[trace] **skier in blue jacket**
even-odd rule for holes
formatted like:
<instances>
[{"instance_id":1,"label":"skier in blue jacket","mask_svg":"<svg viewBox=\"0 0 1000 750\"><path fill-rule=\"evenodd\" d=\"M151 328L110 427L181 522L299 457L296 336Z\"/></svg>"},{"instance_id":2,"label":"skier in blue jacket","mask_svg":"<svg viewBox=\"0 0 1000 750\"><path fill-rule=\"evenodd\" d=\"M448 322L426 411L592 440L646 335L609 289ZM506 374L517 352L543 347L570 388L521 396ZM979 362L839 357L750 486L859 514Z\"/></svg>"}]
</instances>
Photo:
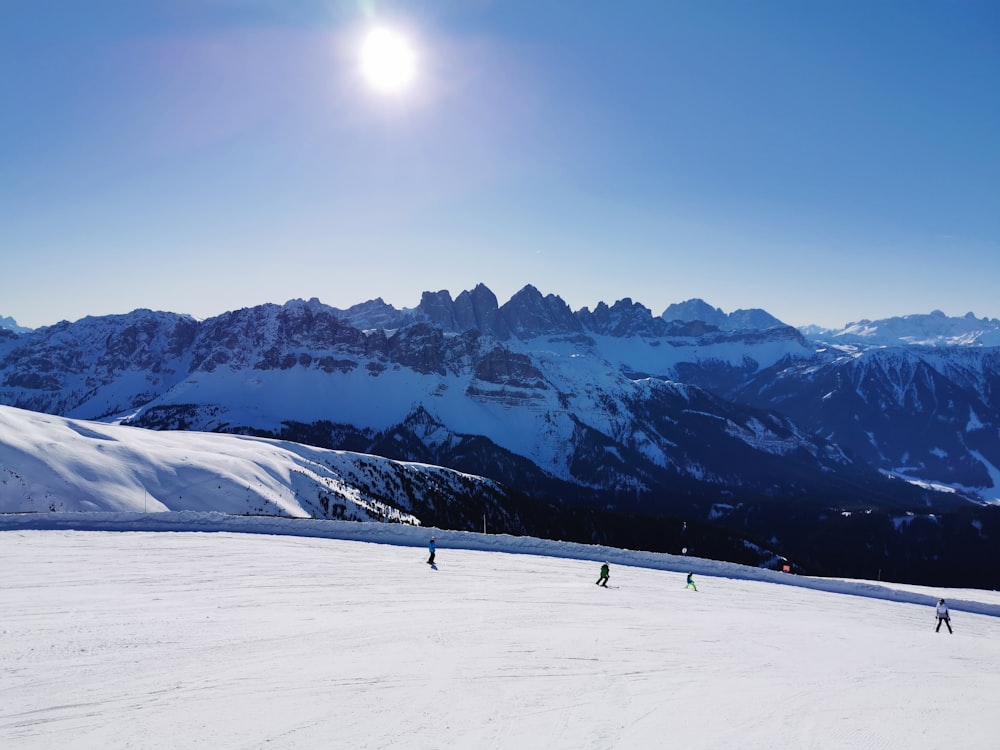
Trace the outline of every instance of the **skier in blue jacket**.
<instances>
[{"instance_id":1,"label":"skier in blue jacket","mask_svg":"<svg viewBox=\"0 0 1000 750\"><path fill-rule=\"evenodd\" d=\"M436 541L434 537L432 537L429 542L428 548L429 550L429 557L427 563L434 566L435 559L436 545Z\"/></svg>"}]
</instances>

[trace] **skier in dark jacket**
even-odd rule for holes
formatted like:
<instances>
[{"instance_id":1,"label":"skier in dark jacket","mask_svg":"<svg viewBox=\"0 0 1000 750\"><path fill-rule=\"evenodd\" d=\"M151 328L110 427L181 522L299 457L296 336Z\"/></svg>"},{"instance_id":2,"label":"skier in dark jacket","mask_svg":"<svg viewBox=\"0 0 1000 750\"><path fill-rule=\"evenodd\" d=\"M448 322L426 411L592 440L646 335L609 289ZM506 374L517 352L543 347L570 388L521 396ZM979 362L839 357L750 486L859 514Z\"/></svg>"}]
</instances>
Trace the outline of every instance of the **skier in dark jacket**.
<instances>
[{"instance_id":1,"label":"skier in dark jacket","mask_svg":"<svg viewBox=\"0 0 1000 750\"><path fill-rule=\"evenodd\" d=\"M600 571L600 576L596 583L597 584L607 588L607 583L609 579L609 564L610 563L606 562L602 564Z\"/></svg>"},{"instance_id":2,"label":"skier in dark jacket","mask_svg":"<svg viewBox=\"0 0 1000 750\"><path fill-rule=\"evenodd\" d=\"M693 573L689 572L687 576L687 579L685 588L691 588L695 591L697 591L697 588L693 580Z\"/></svg>"},{"instance_id":3,"label":"skier in dark jacket","mask_svg":"<svg viewBox=\"0 0 1000 750\"><path fill-rule=\"evenodd\" d=\"M949 633L954 633L950 624L950 614L944 599L940 599L936 607L937 626L936 627L935 632L939 632L942 622L946 625Z\"/></svg>"}]
</instances>

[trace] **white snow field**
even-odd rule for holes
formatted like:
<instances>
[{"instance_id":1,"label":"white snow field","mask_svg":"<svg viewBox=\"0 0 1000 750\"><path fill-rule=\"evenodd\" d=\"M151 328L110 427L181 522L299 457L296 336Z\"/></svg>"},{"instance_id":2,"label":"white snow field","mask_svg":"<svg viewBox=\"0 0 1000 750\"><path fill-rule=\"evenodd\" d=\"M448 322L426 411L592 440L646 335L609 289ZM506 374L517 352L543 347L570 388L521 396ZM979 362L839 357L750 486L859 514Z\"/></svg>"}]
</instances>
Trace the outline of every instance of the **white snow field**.
<instances>
[{"instance_id":1,"label":"white snow field","mask_svg":"<svg viewBox=\"0 0 1000 750\"><path fill-rule=\"evenodd\" d=\"M688 750L815 748L990 750L1000 747L1000 618L1000 594L987 591L935 591L873 583L824 581L672 556L381 524L235 519L229 525L259 532L303 522L304 536L230 532L84 531L30 526L59 524L59 514L0 519L0 748L366 748L475 750L684 748ZM937 595L952 597L954 635L934 632L933 602ZM177 529L218 528L205 514L154 514L173 517ZM438 534L438 570L425 564L428 534ZM595 587L600 561L611 560L611 589ZM322 537L320 527L335 535L394 539L392 544ZM112 517L118 528L143 528L142 515ZM553 556L456 548L463 545L545 552ZM684 590L686 569L721 572L694 574L699 591ZM843 592L815 590L812 586L839 586Z\"/></svg>"}]
</instances>

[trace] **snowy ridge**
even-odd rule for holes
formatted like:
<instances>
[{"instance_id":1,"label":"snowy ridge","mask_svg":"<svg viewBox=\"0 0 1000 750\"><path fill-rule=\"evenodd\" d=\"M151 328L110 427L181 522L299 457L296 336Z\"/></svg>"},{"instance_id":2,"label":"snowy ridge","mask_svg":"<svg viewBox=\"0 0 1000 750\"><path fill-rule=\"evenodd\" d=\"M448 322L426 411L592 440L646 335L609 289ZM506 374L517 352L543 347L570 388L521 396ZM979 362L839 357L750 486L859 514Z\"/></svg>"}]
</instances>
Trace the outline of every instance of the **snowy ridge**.
<instances>
[{"instance_id":1,"label":"snowy ridge","mask_svg":"<svg viewBox=\"0 0 1000 750\"><path fill-rule=\"evenodd\" d=\"M481 494L497 490L494 482L440 467L246 436L190 432L161 432L64 418L0 406L0 512L175 511L189 510L315 518L340 518L420 524L418 517L400 508L424 496L478 487Z\"/></svg>"}]
</instances>

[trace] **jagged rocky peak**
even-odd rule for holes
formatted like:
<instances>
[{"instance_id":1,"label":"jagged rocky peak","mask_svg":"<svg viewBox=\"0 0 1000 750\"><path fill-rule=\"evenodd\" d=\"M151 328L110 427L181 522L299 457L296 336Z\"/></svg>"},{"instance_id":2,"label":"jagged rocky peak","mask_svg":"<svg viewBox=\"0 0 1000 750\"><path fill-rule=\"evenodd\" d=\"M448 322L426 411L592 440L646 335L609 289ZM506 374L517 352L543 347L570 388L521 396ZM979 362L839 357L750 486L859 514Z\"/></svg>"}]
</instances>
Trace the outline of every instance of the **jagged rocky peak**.
<instances>
[{"instance_id":1,"label":"jagged rocky peak","mask_svg":"<svg viewBox=\"0 0 1000 750\"><path fill-rule=\"evenodd\" d=\"M334 310L339 319L348 325L361 330L392 330L400 328L412 320L412 313L405 310L401 311L385 302L380 297L352 306L345 310Z\"/></svg>"},{"instance_id":2,"label":"jagged rocky peak","mask_svg":"<svg viewBox=\"0 0 1000 750\"><path fill-rule=\"evenodd\" d=\"M677 321L686 323L699 321L723 330L761 330L777 327L786 327L786 324L764 310L759 308L739 309L727 314L720 308L714 308L701 299L695 298L683 302L672 304L665 309L661 316L666 322Z\"/></svg>"},{"instance_id":3,"label":"jagged rocky peak","mask_svg":"<svg viewBox=\"0 0 1000 750\"><path fill-rule=\"evenodd\" d=\"M163 386L181 366L181 361L195 337L199 324L191 316L140 309L126 314L100 317L86 317L75 322L65 321L22 334L9 341L0 363L4 374L0 378L4 387L22 391L18 397L10 399L11 390L5 393L5 402L36 410L68 413L85 402L92 401L93 415L102 416L141 403L140 393L147 393L147 388ZM98 401L97 395L107 381L113 381L129 372L128 385L120 385L114 394L103 393Z\"/></svg>"},{"instance_id":4,"label":"jagged rocky peak","mask_svg":"<svg viewBox=\"0 0 1000 750\"><path fill-rule=\"evenodd\" d=\"M116 356L130 357L137 352L154 351L170 352L183 350L192 342L199 325L193 317L183 314L137 309L125 314L98 316L87 316L75 322L62 321L54 325L38 329L30 334L30 339L36 351L62 349L82 352L85 359L90 357L90 352L103 352L112 353Z\"/></svg>"},{"instance_id":5,"label":"jagged rocky peak","mask_svg":"<svg viewBox=\"0 0 1000 750\"><path fill-rule=\"evenodd\" d=\"M194 321L194 318L186 314L163 311L156 311L146 308L138 308L126 313L95 316L87 316L75 322L62 321L55 325L61 327L100 327L130 325L144 325L159 324L165 321L172 323L179 320Z\"/></svg>"},{"instance_id":6,"label":"jagged rocky peak","mask_svg":"<svg viewBox=\"0 0 1000 750\"><path fill-rule=\"evenodd\" d=\"M287 301L284 306L287 309L293 309L313 312L324 311L331 311L333 308L323 303L316 297L312 297L308 300L304 300L300 298L295 298Z\"/></svg>"},{"instance_id":7,"label":"jagged rocky peak","mask_svg":"<svg viewBox=\"0 0 1000 750\"><path fill-rule=\"evenodd\" d=\"M133 361L140 367L156 368L157 359L164 354L174 357L180 357L194 341L199 325L191 316L140 309L122 317L107 335L104 343L108 355L120 362ZM104 323L106 319L96 319Z\"/></svg>"},{"instance_id":8,"label":"jagged rocky peak","mask_svg":"<svg viewBox=\"0 0 1000 750\"><path fill-rule=\"evenodd\" d=\"M342 330L346 328L354 329L350 326L346 326L333 308L321 302L315 297L307 301L299 299L290 301L276 311L274 316L276 320L279 334L293 341L314 342L327 342L343 337Z\"/></svg>"},{"instance_id":9,"label":"jagged rocky peak","mask_svg":"<svg viewBox=\"0 0 1000 750\"><path fill-rule=\"evenodd\" d=\"M721 329L725 324L727 316L721 308L714 308L703 300L698 298L693 298L686 301L669 305L660 316L666 321L694 322L696 321L705 323Z\"/></svg>"},{"instance_id":10,"label":"jagged rocky peak","mask_svg":"<svg viewBox=\"0 0 1000 750\"><path fill-rule=\"evenodd\" d=\"M288 303L284 306L268 303L262 305L229 311L203 321L199 335L198 345L202 346L209 342L222 345L231 349L239 349L249 346L255 348L272 339L277 335L279 314L284 310L300 309Z\"/></svg>"},{"instance_id":11,"label":"jagged rocky peak","mask_svg":"<svg viewBox=\"0 0 1000 750\"><path fill-rule=\"evenodd\" d=\"M417 309L418 314L431 323L447 331L456 330L454 315L454 303L449 291L441 290L437 292L424 291Z\"/></svg>"},{"instance_id":12,"label":"jagged rocky peak","mask_svg":"<svg viewBox=\"0 0 1000 750\"><path fill-rule=\"evenodd\" d=\"M416 310L418 317L447 331L460 332L475 330L493 335L502 340L509 336L509 328L500 315L496 295L481 282L472 291L464 290L453 301L449 292L445 290L437 292L424 292L420 304Z\"/></svg>"},{"instance_id":13,"label":"jagged rocky peak","mask_svg":"<svg viewBox=\"0 0 1000 750\"><path fill-rule=\"evenodd\" d=\"M665 333L668 327L666 322L661 318L655 318L650 309L626 297L609 306L603 302L598 303L593 312L586 307L576 313L584 328L597 334L621 337L637 335L659 336Z\"/></svg>"},{"instance_id":14,"label":"jagged rocky peak","mask_svg":"<svg viewBox=\"0 0 1000 750\"><path fill-rule=\"evenodd\" d=\"M522 339L528 339L544 335L582 333L582 326L569 307L560 297L551 294L544 296L533 285L526 285L499 309L501 316L508 326L512 334Z\"/></svg>"},{"instance_id":15,"label":"jagged rocky peak","mask_svg":"<svg viewBox=\"0 0 1000 750\"><path fill-rule=\"evenodd\" d=\"M454 300L448 290L424 291L417 308L398 310L379 298L342 310L336 310L337 315L343 322L362 330L382 329L387 330L399 329L417 322L428 323L447 332L462 332L473 330L491 334L500 339L506 339L510 334L509 326L500 314L496 295L486 286L480 282L474 289L462 291Z\"/></svg>"},{"instance_id":16,"label":"jagged rocky peak","mask_svg":"<svg viewBox=\"0 0 1000 750\"><path fill-rule=\"evenodd\" d=\"M481 282L471 292L463 291L456 299L454 305L454 319L459 330L477 329L491 334L500 339L505 339L511 334L505 321L500 317L498 302L494 293Z\"/></svg>"},{"instance_id":17,"label":"jagged rocky peak","mask_svg":"<svg viewBox=\"0 0 1000 750\"><path fill-rule=\"evenodd\" d=\"M314 298L308 301L292 300L282 305L267 304L233 311L205 320L201 325L191 350L191 369L212 371L223 364L234 370L249 366L258 369L286 369L296 362L304 363L328 348L340 346L359 351L364 346L365 336L361 331L343 321L335 310Z\"/></svg>"}]
</instances>

